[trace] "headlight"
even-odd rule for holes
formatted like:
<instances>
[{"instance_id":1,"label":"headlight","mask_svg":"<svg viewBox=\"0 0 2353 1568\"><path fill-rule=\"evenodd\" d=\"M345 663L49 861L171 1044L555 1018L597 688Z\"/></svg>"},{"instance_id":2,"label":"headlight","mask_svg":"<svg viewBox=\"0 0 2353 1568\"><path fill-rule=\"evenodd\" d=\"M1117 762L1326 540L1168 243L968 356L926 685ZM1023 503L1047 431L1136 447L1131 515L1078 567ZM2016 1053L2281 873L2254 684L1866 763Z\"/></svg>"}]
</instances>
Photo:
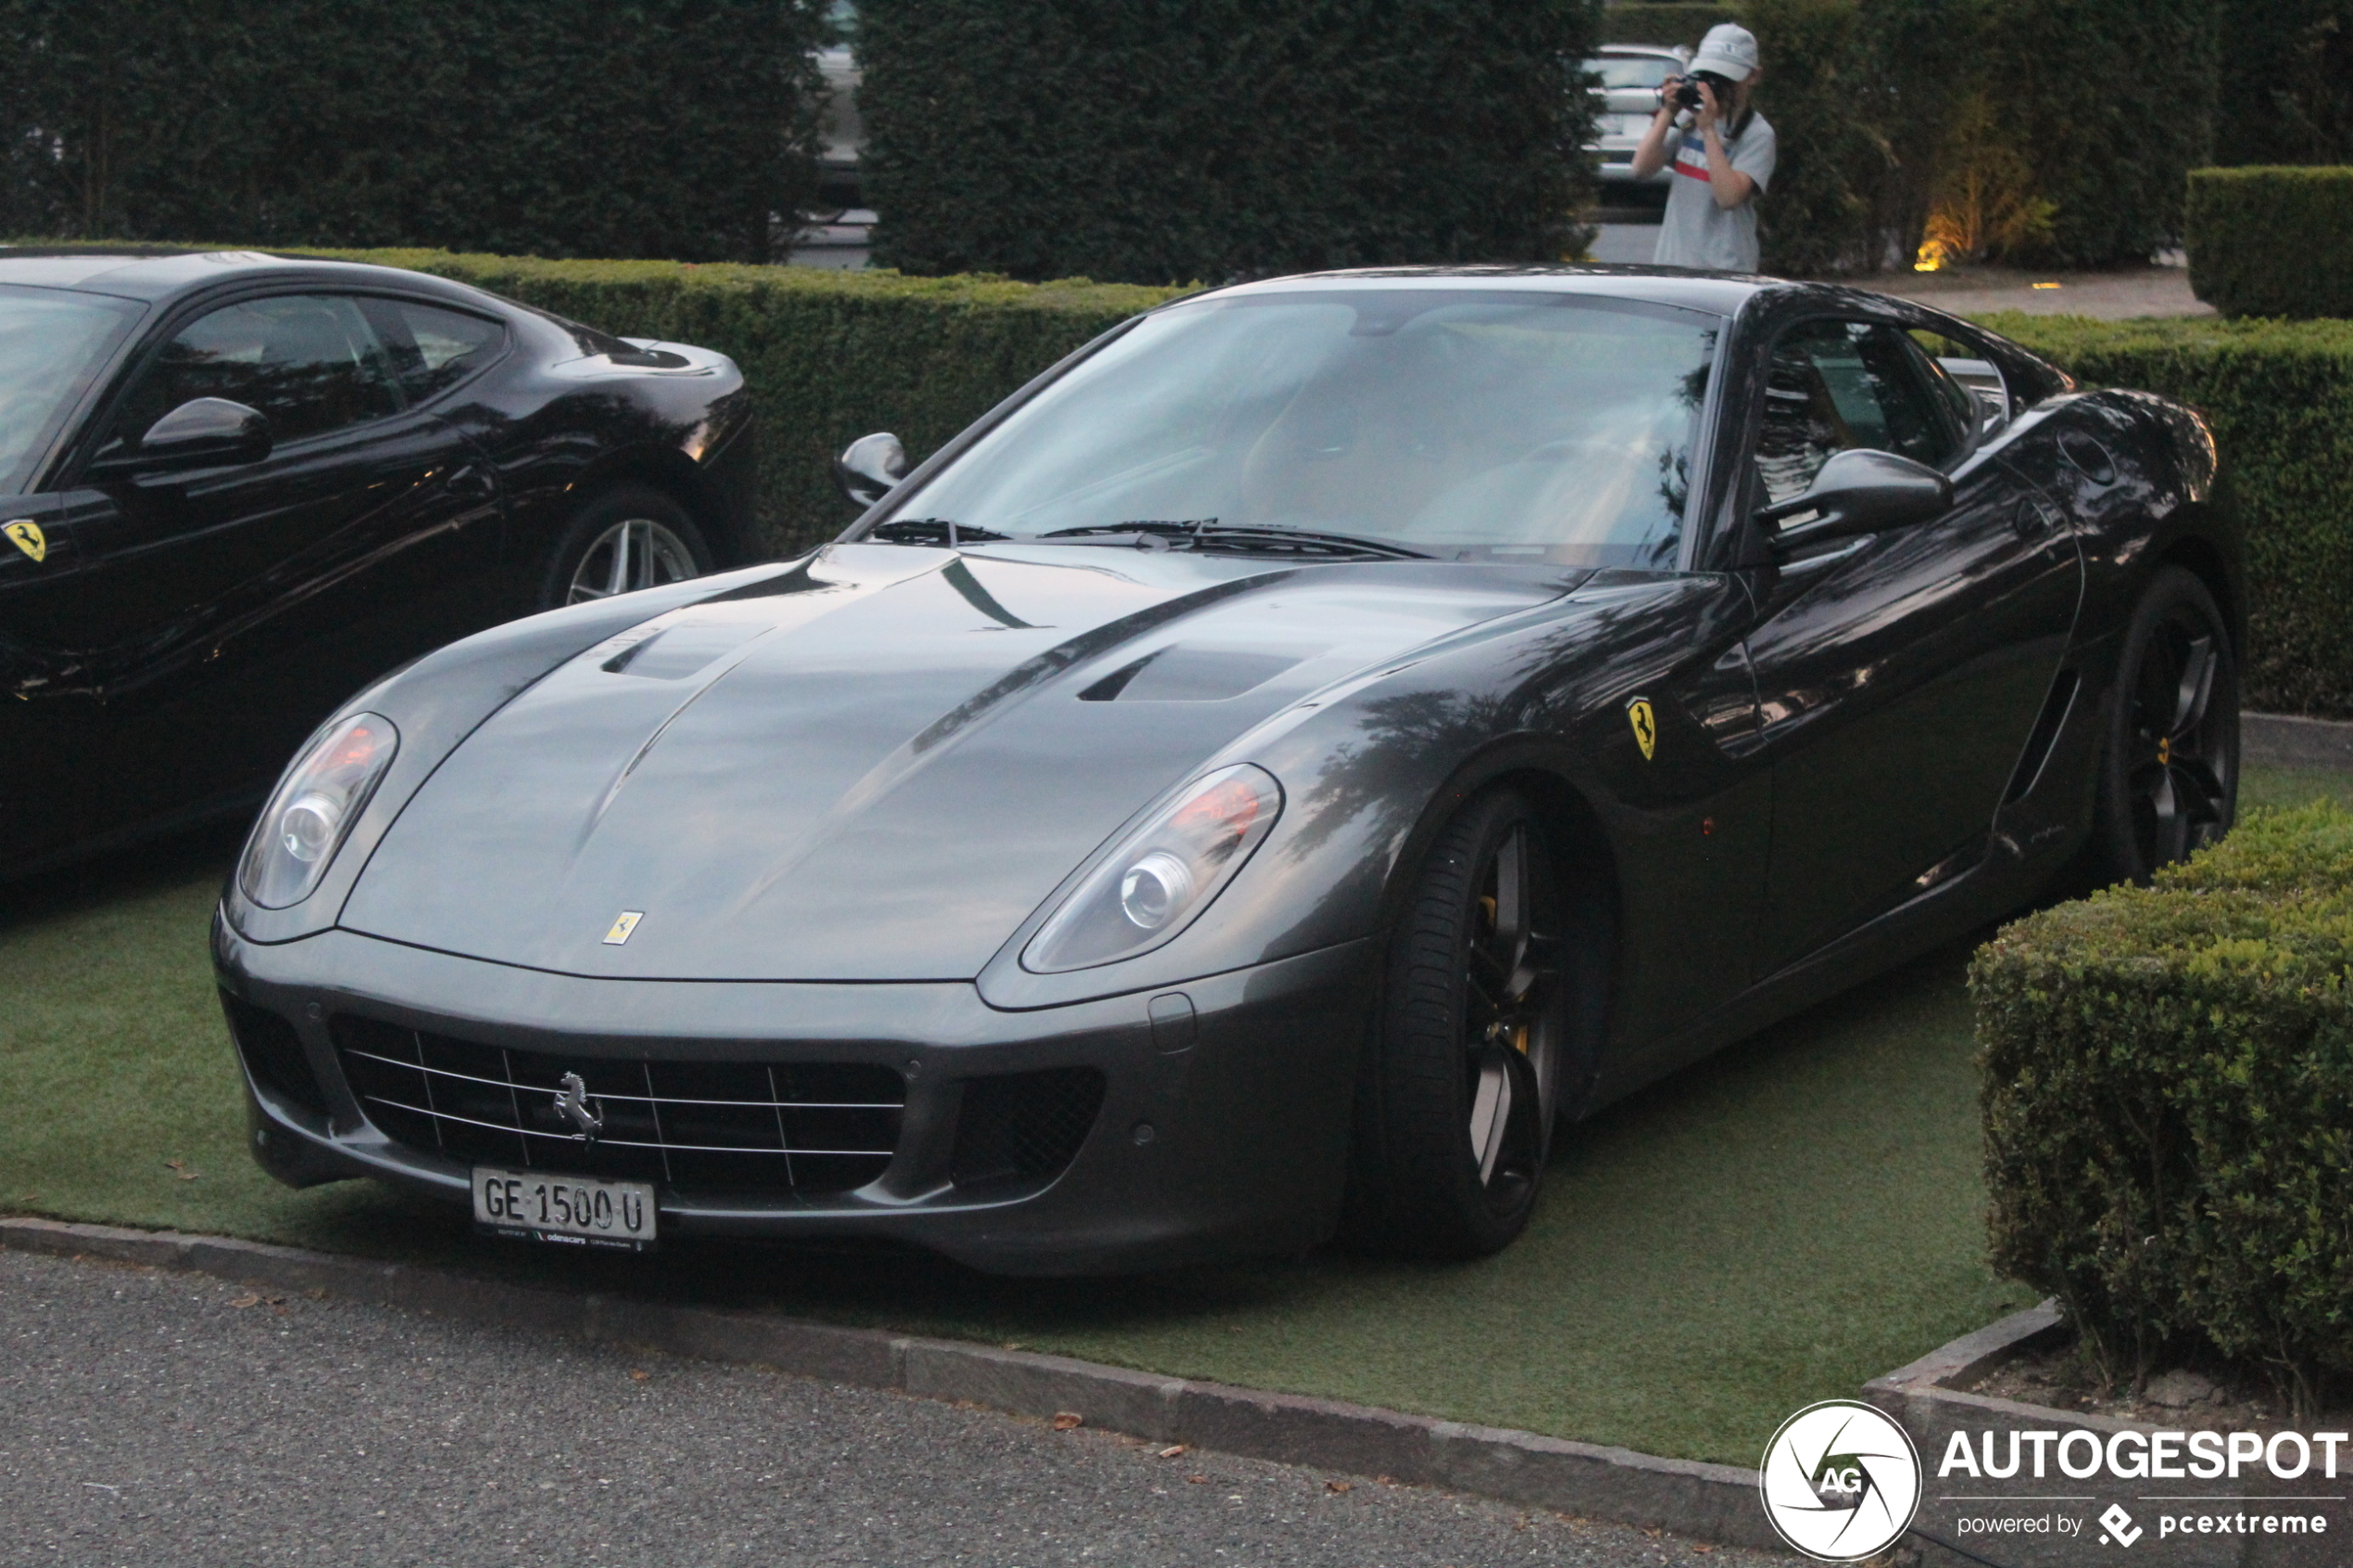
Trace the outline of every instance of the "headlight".
<instances>
[{"instance_id":1,"label":"headlight","mask_svg":"<svg viewBox=\"0 0 2353 1568\"><path fill-rule=\"evenodd\" d=\"M1252 765L1240 763L1201 779L1148 821L1081 883L1033 939L1023 956L1024 967L1037 973L1071 971L1136 956L1169 941L1217 895L1271 829L1283 803L1279 785L1269 773Z\"/></svg>"},{"instance_id":2,"label":"headlight","mask_svg":"<svg viewBox=\"0 0 2353 1568\"><path fill-rule=\"evenodd\" d=\"M242 859L238 881L245 896L263 908L281 909L298 903L312 892L395 756L398 736L392 723L379 716L362 712L339 721L311 746L286 775L262 814Z\"/></svg>"}]
</instances>

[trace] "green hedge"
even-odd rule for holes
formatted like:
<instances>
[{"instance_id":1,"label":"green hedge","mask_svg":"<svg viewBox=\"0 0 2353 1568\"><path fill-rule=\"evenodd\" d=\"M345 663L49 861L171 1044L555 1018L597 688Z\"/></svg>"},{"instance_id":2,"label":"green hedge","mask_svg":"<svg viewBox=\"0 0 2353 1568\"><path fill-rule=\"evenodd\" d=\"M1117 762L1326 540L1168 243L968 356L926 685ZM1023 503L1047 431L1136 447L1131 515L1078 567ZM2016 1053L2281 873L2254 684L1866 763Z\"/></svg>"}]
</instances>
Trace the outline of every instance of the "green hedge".
<instances>
[{"instance_id":1,"label":"green hedge","mask_svg":"<svg viewBox=\"0 0 2353 1568\"><path fill-rule=\"evenodd\" d=\"M2043 354L2090 384L2132 387L2166 395L2201 409L2212 422L2222 460L2223 499L2240 517L2246 534L2251 627L2245 659L2247 707L2280 711L2353 717L2353 322L2221 321L2198 319L2099 321L2009 314L1983 317L1985 323Z\"/></svg>"},{"instance_id":2,"label":"green hedge","mask_svg":"<svg viewBox=\"0 0 2353 1568\"><path fill-rule=\"evenodd\" d=\"M864 0L860 12L862 181L880 220L873 235L875 262L929 275L980 270L1036 280L1077 274L1150 283L1390 263L1555 261L1583 241L1574 220L1591 176L1574 151L1590 138L1592 107L1572 80L1597 31L1595 0Z\"/></svg>"},{"instance_id":3,"label":"green hedge","mask_svg":"<svg viewBox=\"0 0 2353 1568\"><path fill-rule=\"evenodd\" d=\"M2342 164L2353 161L2353 0L2219 0L2222 52L2214 154L2216 163L2233 166L2282 164Z\"/></svg>"},{"instance_id":4,"label":"green hedge","mask_svg":"<svg viewBox=\"0 0 2353 1568\"><path fill-rule=\"evenodd\" d=\"M824 0L611 0L555 6L535 0L0 0L0 36L10 66L0 84L0 232L157 237L233 232L267 245L427 245L515 254L766 260L773 255L772 214L795 215L813 195L818 76L811 51L824 33Z\"/></svg>"},{"instance_id":5,"label":"green hedge","mask_svg":"<svg viewBox=\"0 0 2353 1568\"><path fill-rule=\"evenodd\" d=\"M1982 1055L1993 1258L1996 1270L2054 1294L2112 1379L2138 1381L2167 1358L2208 1347L2273 1377L2308 1417L2353 1371L2353 816L2326 803L2287 814L2256 813L2221 844L2145 889L2118 888L2016 922L1979 953L1969 973Z\"/></svg>"},{"instance_id":6,"label":"green hedge","mask_svg":"<svg viewBox=\"0 0 2353 1568\"><path fill-rule=\"evenodd\" d=\"M1689 46L1695 49L1707 30L1719 22L1743 20L1743 11L1733 5L1665 2L1657 3L1608 4L1604 10L1598 41L1606 44L1643 44Z\"/></svg>"},{"instance_id":7,"label":"green hedge","mask_svg":"<svg viewBox=\"0 0 2353 1568\"><path fill-rule=\"evenodd\" d=\"M984 277L914 279L886 271L843 271L799 267L547 260L406 250L320 253L416 270L468 282L623 335L694 343L727 353L742 367L761 413L763 445L763 527L780 553L798 550L834 535L855 515L830 482L830 460L849 440L876 430L893 430L917 458L925 456L1039 370L1117 322L1170 296L1176 291L1072 281L1038 286Z\"/></svg>"},{"instance_id":8,"label":"green hedge","mask_svg":"<svg viewBox=\"0 0 2353 1568\"><path fill-rule=\"evenodd\" d=\"M2353 317L2353 167L2258 167L2195 170L2189 177L2185 243L2193 291L2226 316Z\"/></svg>"}]
</instances>

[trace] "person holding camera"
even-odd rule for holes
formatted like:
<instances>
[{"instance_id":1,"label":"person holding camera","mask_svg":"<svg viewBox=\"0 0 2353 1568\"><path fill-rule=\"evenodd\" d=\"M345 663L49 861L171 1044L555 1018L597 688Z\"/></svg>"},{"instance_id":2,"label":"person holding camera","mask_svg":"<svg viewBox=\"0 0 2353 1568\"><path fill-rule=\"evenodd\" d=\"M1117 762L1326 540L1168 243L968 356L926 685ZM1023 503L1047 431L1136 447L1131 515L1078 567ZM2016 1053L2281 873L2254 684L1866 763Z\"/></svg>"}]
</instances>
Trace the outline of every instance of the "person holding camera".
<instances>
[{"instance_id":1,"label":"person holding camera","mask_svg":"<svg viewBox=\"0 0 2353 1568\"><path fill-rule=\"evenodd\" d=\"M1709 30L1686 75L1668 78L1660 90L1661 106L1634 157L1633 174L1642 180L1672 162L1674 172L1655 258L1657 265L1754 273L1760 263L1755 207L1776 167L1777 139L1773 127L1750 107L1750 96L1760 77L1757 39L1745 28L1726 22Z\"/></svg>"}]
</instances>

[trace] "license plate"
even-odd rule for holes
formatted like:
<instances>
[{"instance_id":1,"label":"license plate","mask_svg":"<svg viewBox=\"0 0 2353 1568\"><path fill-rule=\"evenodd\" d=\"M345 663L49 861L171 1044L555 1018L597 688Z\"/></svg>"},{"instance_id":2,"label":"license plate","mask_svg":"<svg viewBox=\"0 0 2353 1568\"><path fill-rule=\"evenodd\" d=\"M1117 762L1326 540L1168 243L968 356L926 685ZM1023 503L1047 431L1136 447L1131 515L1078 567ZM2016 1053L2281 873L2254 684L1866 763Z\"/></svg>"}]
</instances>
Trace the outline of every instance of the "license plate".
<instances>
[{"instance_id":1,"label":"license plate","mask_svg":"<svg viewBox=\"0 0 2353 1568\"><path fill-rule=\"evenodd\" d=\"M638 1251L652 1250L656 1237L654 1186L648 1183L475 1166L472 1172L473 1209L477 1230L508 1237L565 1245Z\"/></svg>"}]
</instances>

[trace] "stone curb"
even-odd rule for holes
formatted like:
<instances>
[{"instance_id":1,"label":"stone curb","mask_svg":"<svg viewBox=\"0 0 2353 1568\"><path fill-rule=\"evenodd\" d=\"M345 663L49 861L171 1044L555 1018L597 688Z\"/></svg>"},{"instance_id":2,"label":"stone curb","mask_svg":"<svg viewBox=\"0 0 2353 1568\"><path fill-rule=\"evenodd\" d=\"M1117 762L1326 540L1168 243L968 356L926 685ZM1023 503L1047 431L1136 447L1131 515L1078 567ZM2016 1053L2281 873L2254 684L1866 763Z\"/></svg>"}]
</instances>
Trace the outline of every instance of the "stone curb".
<instances>
[{"instance_id":1,"label":"stone curb","mask_svg":"<svg viewBox=\"0 0 2353 1568\"><path fill-rule=\"evenodd\" d=\"M2319 720L2295 716L2247 712L2241 715L2242 761L2273 766L2353 770L2353 722Z\"/></svg>"},{"instance_id":2,"label":"stone curb","mask_svg":"<svg viewBox=\"0 0 2353 1568\"><path fill-rule=\"evenodd\" d=\"M757 1364L786 1374L1038 1417L1078 1411L1089 1426L1155 1441L1453 1490L1724 1544L1785 1551L1758 1505L1755 1472L1335 1401L1158 1375L1056 1356L818 1323L769 1314L681 1306L497 1283L448 1270L385 1262L231 1238L19 1218L0 1219L0 1248L182 1270L290 1290L320 1290L351 1299L724 1362Z\"/></svg>"}]
</instances>

